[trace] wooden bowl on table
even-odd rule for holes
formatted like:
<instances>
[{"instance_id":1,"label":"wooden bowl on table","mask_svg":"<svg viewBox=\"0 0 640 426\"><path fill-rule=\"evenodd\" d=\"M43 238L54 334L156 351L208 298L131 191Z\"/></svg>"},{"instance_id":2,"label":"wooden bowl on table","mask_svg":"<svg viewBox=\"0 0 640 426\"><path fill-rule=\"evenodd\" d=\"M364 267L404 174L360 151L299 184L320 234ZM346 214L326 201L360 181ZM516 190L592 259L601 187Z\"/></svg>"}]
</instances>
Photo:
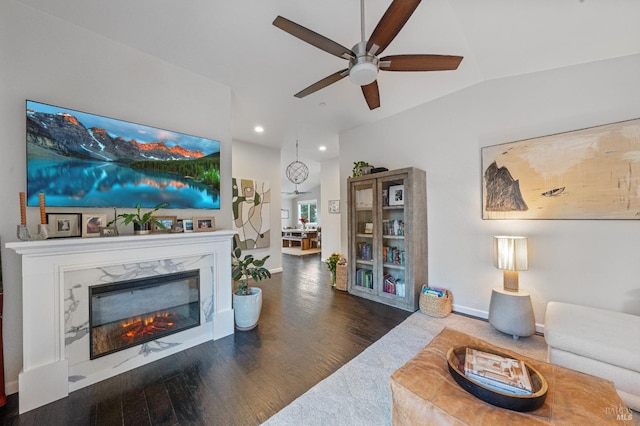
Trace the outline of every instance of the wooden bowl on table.
<instances>
[{"instance_id":1,"label":"wooden bowl on table","mask_svg":"<svg viewBox=\"0 0 640 426\"><path fill-rule=\"evenodd\" d=\"M447 354L447 359L449 372L457 383L468 392L480 399L486 402L499 407L516 411L524 412L536 410L544 403L547 393L548 385L543 376L535 369L525 362L525 366L529 374L533 392L530 394L517 394L496 390L466 376L464 367L467 347L507 358L514 358L512 355L506 354L492 349L468 346L450 348Z\"/></svg>"}]
</instances>

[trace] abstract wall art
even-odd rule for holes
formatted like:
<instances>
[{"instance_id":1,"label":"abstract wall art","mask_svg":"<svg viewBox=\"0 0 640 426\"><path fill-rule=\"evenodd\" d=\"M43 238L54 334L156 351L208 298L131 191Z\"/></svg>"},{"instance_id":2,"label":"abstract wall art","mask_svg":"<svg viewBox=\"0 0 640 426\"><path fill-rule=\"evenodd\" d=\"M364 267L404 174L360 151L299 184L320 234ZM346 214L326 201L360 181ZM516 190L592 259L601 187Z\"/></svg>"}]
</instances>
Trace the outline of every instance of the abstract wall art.
<instances>
[{"instance_id":1,"label":"abstract wall art","mask_svg":"<svg viewBox=\"0 0 640 426\"><path fill-rule=\"evenodd\" d=\"M482 148L483 198L483 219L640 219L640 118L606 125Z\"/></svg>"},{"instance_id":2,"label":"abstract wall art","mask_svg":"<svg viewBox=\"0 0 640 426\"><path fill-rule=\"evenodd\" d=\"M235 244L243 250L248 250L262 248L266 248L270 246L270 222L271 192L269 183L245 179L232 178L232 200L233 222L233 230L237 232L235 239Z\"/></svg>"}]
</instances>

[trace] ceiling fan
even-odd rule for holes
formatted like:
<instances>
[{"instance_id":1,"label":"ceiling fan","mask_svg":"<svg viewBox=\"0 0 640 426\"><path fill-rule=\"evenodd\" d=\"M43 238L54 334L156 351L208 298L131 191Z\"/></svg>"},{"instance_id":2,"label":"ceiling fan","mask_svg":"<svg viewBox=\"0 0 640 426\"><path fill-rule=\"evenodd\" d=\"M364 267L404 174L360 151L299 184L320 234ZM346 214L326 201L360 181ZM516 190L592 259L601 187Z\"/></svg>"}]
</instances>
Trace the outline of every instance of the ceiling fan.
<instances>
[{"instance_id":1,"label":"ceiling fan","mask_svg":"<svg viewBox=\"0 0 640 426\"><path fill-rule=\"evenodd\" d=\"M311 192L305 191L300 191L298 190L298 186L297 184L293 184L295 185L295 190L290 192L284 192L283 190L282 194L287 195L293 195L297 196L301 194L306 194Z\"/></svg>"},{"instance_id":2,"label":"ceiling fan","mask_svg":"<svg viewBox=\"0 0 640 426\"><path fill-rule=\"evenodd\" d=\"M394 0L379 21L369 39L365 41L364 20L364 0L361 0L361 41L349 49L313 31L280 16L273 21L273 25L294 36L324 51L349 61L348 67L318 81L294 95L298 98L302 98L342 79L348 75L351 81L361 86L363 94L370 110L380 107L380 99L377 79L378 70L391 71L429 71L456 70L464 57L458 56L423 54L415 54L393 55L380 58L378 57L386 48L401 30L422 0Z\"/></svg>"}]
</instances>

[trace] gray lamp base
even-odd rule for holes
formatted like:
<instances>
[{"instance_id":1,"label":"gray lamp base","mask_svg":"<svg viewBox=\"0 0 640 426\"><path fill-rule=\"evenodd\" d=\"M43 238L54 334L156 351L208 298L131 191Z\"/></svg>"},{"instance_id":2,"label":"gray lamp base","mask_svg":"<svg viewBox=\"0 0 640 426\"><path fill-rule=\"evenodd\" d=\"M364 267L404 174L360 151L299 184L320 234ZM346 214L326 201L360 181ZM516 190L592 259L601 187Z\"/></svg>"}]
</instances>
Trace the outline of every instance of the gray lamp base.
<instances>
[{"instance_id":1,"label":"gray lamp base","mask_svg":"<svg viewBox=\"0 0 640 426\"><path fill-rule=\"evenodd\" d=\"M496 329L504 333L512 335L514 340L518 340L521 337L530 336L535 333L535 320L531 300L529 293L521 291L507 291L501 288L493 288L492 293L489 310L489 323Z\"/></svg>"}]
</instances>

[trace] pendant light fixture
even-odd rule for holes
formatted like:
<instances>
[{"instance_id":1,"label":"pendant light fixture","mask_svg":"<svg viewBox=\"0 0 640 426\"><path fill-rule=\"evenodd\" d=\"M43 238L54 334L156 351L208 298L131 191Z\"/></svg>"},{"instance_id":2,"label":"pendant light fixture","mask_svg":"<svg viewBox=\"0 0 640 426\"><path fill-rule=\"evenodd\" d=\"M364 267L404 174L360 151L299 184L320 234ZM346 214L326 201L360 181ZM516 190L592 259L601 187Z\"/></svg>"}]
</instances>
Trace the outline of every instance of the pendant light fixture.
<instances>
[{"instance_id":1,"label":"pendant light fixture","mask_svg":"<svg viewBox=\"0 0 640 426\"><path fill-rule=\"evenodd\" d=\"M297 189L297 185L302 183L308 178L309 174L309 170L306 164L298 160L298 140L296 140L296 160L292 162L287 166L286 171L286 175L288 180L296 185L296 191Z\"/></svg>"}]
</instances>

